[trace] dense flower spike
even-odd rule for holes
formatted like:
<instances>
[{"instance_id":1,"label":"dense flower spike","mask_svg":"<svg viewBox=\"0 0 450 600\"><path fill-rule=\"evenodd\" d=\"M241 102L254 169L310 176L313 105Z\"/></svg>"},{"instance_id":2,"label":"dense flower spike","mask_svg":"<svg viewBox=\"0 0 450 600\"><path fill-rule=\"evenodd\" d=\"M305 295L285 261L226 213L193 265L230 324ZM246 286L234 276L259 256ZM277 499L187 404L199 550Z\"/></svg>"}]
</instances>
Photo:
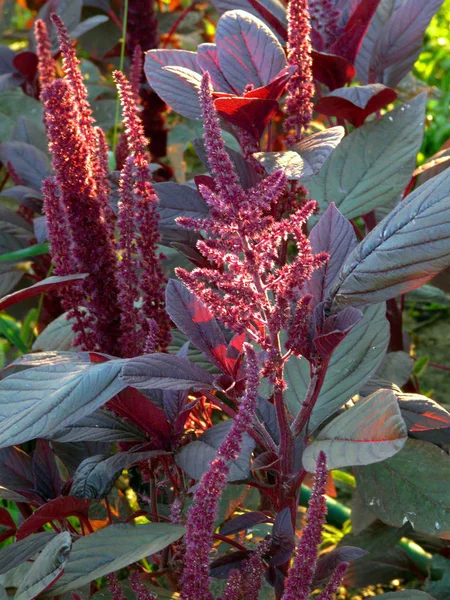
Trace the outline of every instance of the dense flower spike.
<instances>
[{"instance_id":1,"label":"dense flower spike","mask_svg":"<svg viewBox=\"0 0 450 600\"><path fill-rule=\"evenodd\" d=\"M216 454L216 458L210 463L209 471L202 476L194 495L194 500L187 517L185 542L186 548L181 597L184 600L211 600L212 596L209 590L209 554L213 540L214 524L217 514L218 505L222 492L225 487L230 467L229 463L237 458L242 444L243 435L251 426L256 408L259 383L259 368L256 354L250 345L246 343L245 348L247 359L247 386L245 394L240 403L238 413L232 426Z\"/></svg>"},{"instance_id":2,"label":"dense flower spike","mask_svg":"<svg viewBox=\"0 0 450 600\"><path fill-rule=\"evenodd\" d=\"M334 600L336 594L338 590L338 588L342 583L345 574L348 567L348 563L344 562L337 567L334 571L331 577L324 590L320 594L316 596L316 600Z\"/></svg>"},{"instance_id":3,"label":"dense flower spike","mask_svg":"<svg viewBox=\"0 0 450 600\"><path fill-rule=\"evenodd\" d=\"M137 356L140 345L137 332L139 317L135 304L139 298L139 289L135 261L135 255L137 251L135 236L135 200L133 192L133 157L129 157L126 162L121 172L119 186L120 200L118 206L118 219L117 223L119 232L118 245L121 256L118 268L119 301L121 308L121 343L123 356L128 357Z\"/></svg>"},{"instance_id":4,"label":"dense flower spike","mask_svg":"<svg viewBox=\"0 0 450 600\"><path fill-rule=\"evenodd\" d=\"M120 355L119 339L120 325L120 309L117 301L118 295L116 277L117 261L110 234L103 217L103 208L97 196L95 183L93 179L89 152L79 126L79 114L71 87L65 80L56 80L45 88L42 94L50 151L53 157L53 165L60 198L65 210L73 244L73 255L78 272L83 272L91 274L83 283L87 308L92 319L92 327L96 342L96 349L115 355Z\"/></svg>"},{"instance_id":5,"label":"dense flower spike","mask_svg":"<svg viewBox=\"0 0 450 600\"><path fill-rule=\"evenodd\" d=\"M306 517L307 524L304 530L296 551L296 556L289 571L282 600L308 600L312 591L311 588L317 563L318 547L322 538L322 528L325 521L326 511L325 489L327 478L326 457L324 453L320 451L317 461L316 472Z\"/></svg>"},{"instance_id":6,"label":"dense flower spike","mask_svg":"<svg viewBox=\"0 0 450 600\"><path fill-rule=\"evenodd\" d=\"M157 600L157 596L152 592L146 588L142 582L140 581L139 576L137 571L133 571L130 576L129 580L130 580L131 587L135 594L137 600Z\"/></svg>"},{"instance_id":7,"label":"dense flower spike","mask_svg":"<svg viewBox=\"0 0 450 600\"><path fill-rule=\"evenodd\" d=\"M245 560L241 568L232 572L229 577L223 595L219 600L258 600L260 590L262 586L263 578L267 567L264 563L262 558L268 551L272 543L272 539L266 539L261 542L256 550L252 552L247 560Z\"/></svg>"},{"instance_id":8,"label":"dense flower spike","mask_svg":"<svg viewBox=\"0 0 450 600\"><path fill-rule=\"evenodd\" d=\"M112 595L113 600L126 600L121 588L120 584L115 573L111 573L106 576L108 582L108 586L109 590Z\"/></svg>"},{"instance_id":9,"label":"dense flower spike","mask_svg":"<svg viewBox=\"0 0 450 600\"><path fill-rule=\"evenodd\" d=\"M123 74L116 70L114 77L117 84L122 105L124 122L129 154L133 160L135 182L133 190L137 201L136 206L136 219L139 232L136 242L139 253L142 275L140 286L143 298L143 314L146 319L153 319L157 323L159 332L158 338L160 349L166 349L170 339L170 324L165 309L164 287L166 280L161 267L161 256L158 252L157 248L160 238L158 230L159 217L156 208L158 199L152 185L143 127L138 115L135 95L129 82ZM145 330L146 322L142 321Z\"/></svg>"},{"instance_id":10,"label":"dense flower spike","mask_svg":"<svg viewBox=\"0 0 450 600\"><path fill-rule=\"evenodd\" d=\"M139 93L142 75L143 61L143 54L141 46L137 45L134 49L132 58L131 63L129 79L131 87L135 95L136 103L139 103L140 99Z\"/></svg>"},{"instance_id":11,"label":"dense flower spike","mask_svg":"<svg viewBox=\"0 0 450 600\"><path fill-rule=\"evenodd\" d=\"M79 111L79 124L81 132L89 149L93 154L97 155L97 137L92 126L94 121L88 99L88 94L80 68L80 62L76 55L75 49L71 41L67 30L60 16L52 12L50 17L57 31L58 39L63 60L63 67L74 96L76 109Z\"/></svg>"},{"instance_id":12,"label":"dense flower spike","mask_svg":"<svg viewBox=\"0 0 450 600\"><path fill-rule=\"evenodd\" d=\"M286 107L289 117L285 120L284 125L286 132L294 128L294 133L288 137L288 143L294 143L301 139L303 130L309 125L312 117L313 106L312 99L314 92L314 88L312 72L311 43L311 24L307 0L290 0L288 6L288 39L287 50L288 64L298 67L296 71L289 81L286 88L287 92Z\"/></svg>"},{"instance_id":13,"label":"dense flower spike","mask_svg":"<svg viewBox=\"0 0 450 600\"><path fill-rule=\"evenodd\" d=\"M48 33L47 27L44 21L37 19L34 25L34 30L36 41L36 51L38 58L38 66L39 80L42 90L55 79L55 64L51 50L51 44Z\"/></svg>"}]
</instances>

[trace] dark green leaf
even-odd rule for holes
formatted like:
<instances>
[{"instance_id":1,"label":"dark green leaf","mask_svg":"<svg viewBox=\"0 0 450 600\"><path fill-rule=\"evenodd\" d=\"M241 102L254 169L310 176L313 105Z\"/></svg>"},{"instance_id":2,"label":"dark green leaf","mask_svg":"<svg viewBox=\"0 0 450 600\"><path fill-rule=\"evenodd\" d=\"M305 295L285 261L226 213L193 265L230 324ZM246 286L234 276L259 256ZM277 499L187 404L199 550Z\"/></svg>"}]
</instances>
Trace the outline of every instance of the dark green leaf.
<instances>
[{"instance_id":1,"label":"dark green leaf","mask_svg":"<svg viewBox=\"0 0 450 600\"><path fill-rule=\"evenodd\" d=\"M384 522L398 528L408 521L419 532L447 539L450 535L450 456L432 444L416 440L408 440L400 452L384 462L356 468L356 476L360 493L373 512Z\"/></svg>"},{"instance_id":2,"label":"dark green leaf","mask_svg":"<svg viewBox=\"0 0 450 600\"><path fill-rule=\"evenodd\" d=\"M389 325L385 314L386 310L384 304L365 309L363 317L334 351L331 357L324 383L310 421L310 427L311 431L346 403L351 397L355 395L364 384L377 369L384 357L390 337ZM286 400L292 414L296 415L299 410L304 399L309 381L309 362L303 358L291 357L286 366L286 379L288 386L286 393Z\"/></svg>"},{"instance_id":3,"label":"dark green leaf","mask_svg":"<svg viewBox=\"0 0 450 600\"><path fill-rule=\"evenodd\" d=\"M373 229L348 257L342 271L335 292L335 304L357 306L381 302L419 287L450 265L450 169L430 180L413 192Z\"/></svg>"},{"instance_id":4,"label":"dark green leaf","mask_svg":"<svg viewBox=\"0 0 450 600\"><path fill-rule=\"evenodd\" d=\"M32 558L45 547L50 540L55 537L55 533L47 531L35 534L13 544L0 549L0 575L5 573L26 561Z\"/></svg>"},{"instance_id":5,"label":"dark green leaf","mask_svg":"<svg viewBox=\"0 0 450 600\"><path fill-rule=\"evenodd\" d=\"M37 244L21 249L3 254L0 257L0 262L9 261L15 260L13 261L25 260L32 257L47 254L49 253L49 243L45 243L41 244Z\"/></svg>"},{"instance_id":6,"label":"dark green leaf","mask_svg":"<svg viewBox=\"0 0 450 600\"><path fill-rule=\"evenodd\" d=\"M0 447L15 445L32 439L49 437L96 410L124 388L125 384L117 377L123 364L123 360L112 360L106 362L94 364L80 362L75 364L68 362L32 368L9 376L0 382L0 411L2 418L0 422Z\"/></svg>"},{"instance_id":7,"label":"dark green leaf","mask_svg":"<svg viewBox=\"0 0 450 600\"><path fill-rule=\"evenodd\" d=\"M63 571L68 559L72 545L70 533L64 532L59 534L47 544L33 564L17 590L14 600L31 600L41 593L55 581Z\"/></svg>"},{"instance_id":8,"label":"dark green leaf","mask_svg":"<svg viewBox=\"0 0 450 600\"><path fill-rule=\"evenodd\" d=\"M176 455L176 463L191 477L198 481L209 468L210 462L215 459L217 450L225 438L233 424L233 420L230 419L215 426L209 429L196 440L183 447L180 452ZM239 457L230 465L230 471L228 477L228 481L240 481L244 480L248 477L250 469L250 458L255 446L253 439L247 434L245 434Z\"/></svg>"},{"instance_id":9,"label":"dark green leaf","mask_svg":"<svg viewBox=\"0 0 450 600\"><path fill-rule=\"evenodd\" d=\"M51 437L52 440L62 443L87 441L96 442L114 442L118 441L125 442L134 442L138 441L142 442L146 440L145 434L131 422L123 420L106 410L100 409L85 417L68 427L60 430Z\"/></svg>"},{"instance_id":10,"label":"dark green leaf","mask_svg":"<svg viewBox=\"0 0 450 600\"><path fill-rule=\"evenodd\" d=\"M314 473L316 469L316 463L318 455L321 451L325 453L327 458L327 468L330 470L347 466L366 465L379 462L391 457L401 450L407 439L407 428L402 418L395 394L389 390L381 390L357 402L354 406L331 421L318 435L315 440L306 449L303 455L303 466L308 471Z\"/></svg>"},{"instance_id":11,"label":"dark green leaf","mask_svg":"<svg viewBox=\"0 0 450 600\"><path fill-rule=\"evenodd\" d=\"M311 197L318 201L323 211L333 201L347 219L364 214L396 198L408 184L415 166L416 156L420 148L423 131L426 94L421 94L411 101L384 115L382 119L370 122L361 127L344 138L316 176L309 179L305 182Z\"/></svg>"},{"instance_id":12,"label":"dark green leaf","mask_svg":"<svg viewBox=\"0 0 450 600\"><path fill-rule=\"evenodd\" d=\"M184 528L178 525L152 523L135 526L127 524L121 524L109 526L83 538L77 540L73 545L70 558L66 565L63 575L49 591L47 596L55 596L73 590L78 589L94 580L125 567L143 558L160 551L181 537L184 533Z\"/></svg>"}]
</instances>

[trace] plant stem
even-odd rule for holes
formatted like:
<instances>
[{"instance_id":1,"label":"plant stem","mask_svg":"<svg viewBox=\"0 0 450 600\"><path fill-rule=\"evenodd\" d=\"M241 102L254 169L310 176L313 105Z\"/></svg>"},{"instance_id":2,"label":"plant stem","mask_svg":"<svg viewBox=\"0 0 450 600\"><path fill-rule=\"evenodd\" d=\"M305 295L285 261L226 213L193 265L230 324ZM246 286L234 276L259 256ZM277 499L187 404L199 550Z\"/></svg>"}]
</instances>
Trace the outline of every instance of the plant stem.
<instances>
[{"instance_id":1,"label":"plant stem","mask_svg":"<svg viewBox=\"0 0 450 600\"><path fill-rule=\"evenodd\" d=\"M124 11L122 27L121 47L119 69L123 73L126 41L127 26L128 16L128 0L124 0ZM118 95L117 97L115 119L114 129L113 134L113 138L112 151L114 155L116 149L118 136L118 128L120 108L120 100Z\"/></svg>"},{"instance_id":2,"label":"plant stem","mask_svg":"<svg viewBox=\"0 0 450 600\"><path fill-rule=\"evenodd\" d=\"M328 360L320 363L317 367L311 366L311 377L307 392L301 409L297 415L291 427L294 437L298 436L303 431L309 420L313 409L317 400L325 378L328 364Z\"/></svg>"}]
</instances>

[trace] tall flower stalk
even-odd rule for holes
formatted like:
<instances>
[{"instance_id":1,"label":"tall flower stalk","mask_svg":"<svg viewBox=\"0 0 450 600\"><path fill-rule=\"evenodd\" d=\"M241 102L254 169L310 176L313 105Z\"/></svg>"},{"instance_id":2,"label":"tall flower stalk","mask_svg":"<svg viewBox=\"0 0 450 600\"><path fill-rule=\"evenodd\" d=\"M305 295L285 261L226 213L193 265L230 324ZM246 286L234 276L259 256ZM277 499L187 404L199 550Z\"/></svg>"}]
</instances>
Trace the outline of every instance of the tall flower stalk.
<instances>
[{"instance_id":1,"label":"tall flower stalk","mask_svg":"<svg viewBox=\"0 0 450 600\"><path fill-rule=\"evenodd\" d=\"M186 523L186 532L185 541L186 549L181 591L181 600L212 600L213 596L209 590L209 554L212 547L214 527L221 495L226 486L231 462L238 457L242 444L244 433L251 427L257 404L257 395L259 384L259 367L256 355L252 347L246 343L247 368L246 372L247 378L246 391L240 403L238 413L230 430L218 450L215 458L210 464L209 469L202 477L194 494L193 503L189 511Z\"/></svg>"},{"instance_id":2,"label":"tall flower stalk","mask_svg":"<svg viewBox=\"0 0 450 600\"><path fill-rule=\"evenodd\" d=\"M288 137L288 143L294 143L300 140L304 131L311 121L313 109L312 99L314 92L314 87L312 71L311 21L308 6L308 0L289 0L287 13L288 23L288 35L287 52L288 64L298 67L296 71L290 79L287 85L286 109L288 116L283 125L286 131L295 130Z\"/></svg>"}]
</instances>

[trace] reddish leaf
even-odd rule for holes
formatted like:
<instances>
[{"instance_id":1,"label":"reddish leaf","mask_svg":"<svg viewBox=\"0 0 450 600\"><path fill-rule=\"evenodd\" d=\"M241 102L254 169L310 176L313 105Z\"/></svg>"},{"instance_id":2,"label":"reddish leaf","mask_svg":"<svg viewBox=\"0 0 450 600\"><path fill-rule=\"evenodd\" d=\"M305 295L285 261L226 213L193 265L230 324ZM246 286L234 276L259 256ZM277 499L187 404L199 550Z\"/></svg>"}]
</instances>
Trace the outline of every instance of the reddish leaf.
<instances>
[{"instance_id":1,"label":"reddish leaf","mask_svg":"<svg viewBox=\"0 0 450 600\"><path fill-rule=\"evenodd\" d=\"M116 413L139 426L145 432L162 440L166 440L170 439L171 429L163 410L136 389L129 387L122 391L108 403L108 407Z\"/></svg>"},{"instance_id":2,"label":"reddish leaf","mask_svg":"<svg viewBox=\"0 0 450 600\"><path fill-rule=\"evenodd\" d=\"M81 517L81 519L88 519L88 513L91 500L75 498L71 496L61 496L38 508L29 518L24 521L17 531L16 536L17 541L23 539L38 530L44 525L55 520L63 520L70 516Z\"/></svg>"},{"instance_id":3,"label":"reddish leaf","mask_svg":"<svg viewBox=\"0 0 450 600\"><path fill-rule=\"evenodd\" d=\"M243 95L247 98L257 98L278 100L278 99L282 94L288 81L297 69L296 66L287 66L273 79L265 86L251 90L251 91Z\"/></svg>"},{"instance_id":4,"label":"reddish leaf","mask_svg":"<svg viewBox=\"0 0 450 600\"><path fill-rule=\"evenodd\" d=\"M13 65L17 68L27 81L31 83L35 80L37 73L38 57L34 52L26 51L16 55L13 61Z\"/></svg>"},{"instance_id":5,"label":"reddish leaf","mask_svg":"<svg viewBox=\"0 0 450 600\"><path fill-rule=\"evenodd\" d=\"M11 528L15 529L16 526L14 521L6 508L0 508L0 526L8 527Z\"/></svg>"},{"instance_id":6,"label":"reddish leaf","mask_svg":"<svg viewBox=\"0 0 450 600\"><path fill-rule=\"evenodd\" d=\"M268 122L276 112L278 108L277 101L268 99L241 97L233 97L231 98L220 98L215 100L214 104L218 113L222 118L230 123L257 135L260 138Z\"/></svg>"},{"instance_id":7,"label":"reddish leaf","mask_svg":"<svg viewBox=\"0 0 450 600\"><path fill-rule=\"evenodd\" d=\"M342 87L352 80L356 73L355 67L343 57L332 54L319 52L312 50L313 65L312 67L314 79L326 85L331 91Z\"/></svg>"},{"instance_id":8,"label":"reddish leaf","mask_svg":"<svg viewBox=\"0 0 450 600\"><path fill-rule=\"evenodd\" d=\"M358 52L365 34L380 2L380 0L360 0L358 7L354 10L345 26L343 33L331 47L330 52L346 59L349 63L354 64Z\"/></svg>"},{"instance_id":9,"label":"reddish leaf","mask_svg":"<svg viewBox=\"0 0 450 600\"><path fill-rule=\"evenodd\" d=\"M0 310L4 310L10 306L29 298L64 287L67 287L80 280L86 278L89 274L76 274L59 277L57 276L52 276L25 289L13 293L3 297L0 301Z\"/></svg>"},{"instance_id":10,"label":"reddish leaf","mask_svg":"<svg viewBox=\"0 0 450 600\"><path fill-rule=\"evenodd\" d=\"M263 5L257 0L248 0L249 3L271 27L283 40L287 40L287 30L285 26L278 18Z\"/></svg>"},{"instance_id":11,"label":"reddish leaf","mask_svg":"<svg viewBox=\"0 0 450 600\"><path fill-rule=\"evenodd\" d=\"M210 75L213 89L232 94L238 93L229 83L225 78L220 68L218 57L217 46L214 44L209 43L199 44L197 51L197 65L204 71L208 71Z\"/></svg>"},{"instance_id":12,"label":"reddish leaf","mask_svg":"<svg viewBox=\"0 0 450 600\"><path fill-rule=\"evenodd\" d=\"M166 307L170 317L181 332L185 334L195 347L199 349L209 359L223 371L228 372L228 368L226 358L227 344L219 325L209 309L204 305L179 282L171 279L166 287Z\"/></svg>"},{"instance_id":13,"label":"reddish leaf","mask_svg":"<svg viewBox=\"0 0 450 600\"><path fill-rule=\"evenodd\" d=\"M315 105L315 109L319 112L328 116L333 116L344 118L356 127L361 126L367 117L392 102L397 98L397 92L380 84L372 84L365 86L359 86L337 89L326 96L321 98Z\"/></svg>"},{"instance_id":14,"label":"reddish leaf","mask_svg":"<svg viewBox=\"0 0 450 600\"><path fill-rule=\"evenodd\" d=\"M58 497L61 493L63 483L59 474L59 471L55 460L55 456L48 441L41 439L37 441L35 450L32 459L32 466L34 477L35 490L45 499L52 499Z\"/></svg>"}]
</instances>

